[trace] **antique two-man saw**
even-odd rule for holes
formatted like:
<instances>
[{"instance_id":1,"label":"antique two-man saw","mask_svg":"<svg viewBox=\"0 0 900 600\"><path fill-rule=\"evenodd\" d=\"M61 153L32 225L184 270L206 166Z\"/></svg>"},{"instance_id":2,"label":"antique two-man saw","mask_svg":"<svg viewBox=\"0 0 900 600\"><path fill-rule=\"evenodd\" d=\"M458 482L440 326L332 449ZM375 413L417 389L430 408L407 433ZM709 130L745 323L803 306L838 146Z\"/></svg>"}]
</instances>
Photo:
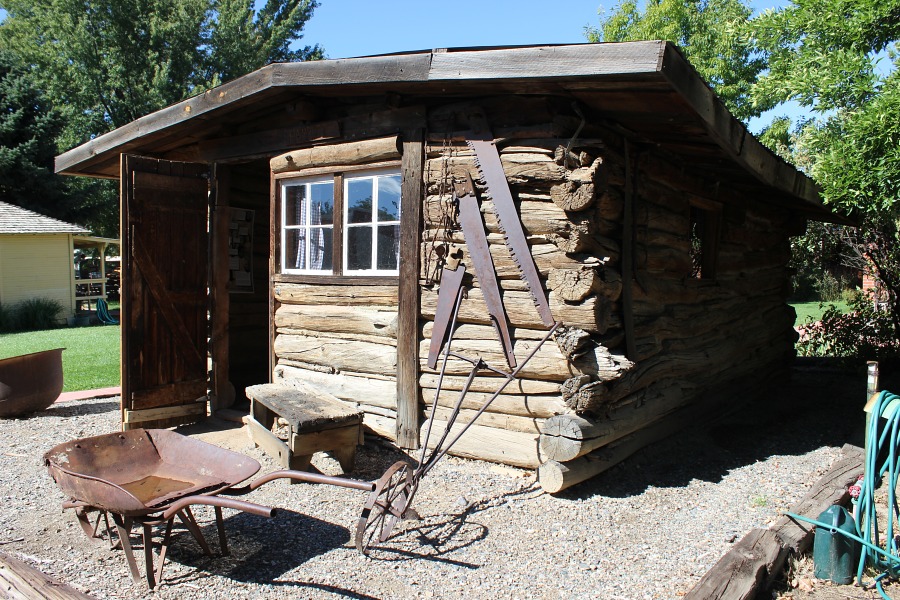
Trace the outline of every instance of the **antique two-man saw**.
<instances>
[{"instance_id":1,"label":"antique two-man saw","mask_svg":"<svg viewBox=\"0 0 900 600\"><path fill-rule=\"evenodd\" d=\"M377 483L358 520L355 542L358 549L366 555L372 543L387 541L397 523L406 518L419 518L411 506L421 478L444 456L478 418L518 375L528 362L561 325L554 320L503 169L498 149L486 127L466 136L466 143L474 151L477 168L490 198L507 246L532 297L541 320L549 330L525 358L517 360L508 316L503 304L499 283L491 256L474 184L469 175L462 182L454 182L454 194L468 254L484 300L504 353L509 370L493 367L477 356L473 358L453 351L451 347L464 291L463 282L465 267L457 258L447 261L443 268L427 362L429 368L436 369L442 353L443 358L418 465L400 461L391 466ZM471 370L446 423L445 429L436 443L430 443L438 401L448 361L451 357L468 362ZM503 378L499 388L485 401L472 418L450 436L467 392L479 371L491 371Z\"/></svg>"}]
</instances>

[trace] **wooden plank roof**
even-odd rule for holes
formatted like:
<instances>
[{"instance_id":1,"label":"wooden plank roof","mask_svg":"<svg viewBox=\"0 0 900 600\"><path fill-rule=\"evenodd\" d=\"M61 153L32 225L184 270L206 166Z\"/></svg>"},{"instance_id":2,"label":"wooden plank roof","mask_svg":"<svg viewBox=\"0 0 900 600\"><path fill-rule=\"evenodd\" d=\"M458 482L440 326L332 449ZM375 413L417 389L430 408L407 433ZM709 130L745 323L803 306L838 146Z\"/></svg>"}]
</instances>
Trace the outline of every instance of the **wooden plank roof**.
<instances>
[{"instance_id":1,"label":"wooden plank roof","mask_svg":"<svg viewBox=\"0 0 900 600\"><path fill-rule=\"evenodd\" d=\"M5 202L0 202L0 234L36 234L59 233L71 233L76 234L89 232L85 228L58 220Z\"/></svg>"},{"instance_id":2,"label":"wooden plank roof","mask_svg":"<svg viewBox=\"0 0 900 600\"><path fill-rule=\"evenodd\" d=\"M380 94L414 95L418 98L512 93L547 94L571 97L619 125L624 134L667 151L723 180L766 189L764 196L821 220L843 220L823 206L814 182L763 146L726 108L673 44L663 41L441 50L312 62L272 64L214 89L153 113L57 156L55 169L59 173L100 177L118 177L118 154L126 152L157 156L222 136L222 122L240 120L248 114L297 98L370 96Z\"/></svg>"}]
</instances>

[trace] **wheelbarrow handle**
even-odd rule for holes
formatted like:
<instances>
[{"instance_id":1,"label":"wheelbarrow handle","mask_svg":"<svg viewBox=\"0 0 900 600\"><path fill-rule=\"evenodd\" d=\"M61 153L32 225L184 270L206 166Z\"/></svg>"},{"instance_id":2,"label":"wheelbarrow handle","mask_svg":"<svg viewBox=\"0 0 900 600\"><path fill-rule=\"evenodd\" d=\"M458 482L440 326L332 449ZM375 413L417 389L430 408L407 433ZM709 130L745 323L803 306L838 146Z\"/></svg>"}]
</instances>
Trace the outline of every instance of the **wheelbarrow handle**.
<instances>
[{"instance_id":1,"label":"wheelbarrow handle","mask_svg":"<svg viewBox=\"0 0 900 600\"><path fill-rule=\"evenodd\" d=\"M191 496L187 496L176 501L165 510L161 516L161 520L167 520L171 518L180 511L194 504L215 506L229 508L264 517L269 518L273 517L276 513L276 509L274 508L232 498L218 496L204 495L195 495Z\"/></svg>"},{"instance_id":2,"label":"wheelbarrow handle","mask_svg":"<svg viewBox=\"0 0 900 600\"><path fill-rule=\"evenodd\" d=\"M371 492L375 489L375 482L350 479L296 470L279 470L263 476L250 483L249 490L254 490L267 483L276 479L287 478L312 483L325 484Z\"/></svg>"}]
</instances>

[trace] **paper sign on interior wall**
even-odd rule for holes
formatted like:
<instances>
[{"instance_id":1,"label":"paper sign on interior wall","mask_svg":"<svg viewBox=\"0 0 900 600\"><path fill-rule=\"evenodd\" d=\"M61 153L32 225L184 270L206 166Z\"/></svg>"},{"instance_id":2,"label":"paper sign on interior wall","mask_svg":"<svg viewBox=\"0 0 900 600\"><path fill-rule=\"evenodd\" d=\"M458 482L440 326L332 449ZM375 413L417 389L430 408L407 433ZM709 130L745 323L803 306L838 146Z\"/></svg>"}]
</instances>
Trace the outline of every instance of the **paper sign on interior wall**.
<instances>
[{"instance_id":1,"label":"paper sign on interior wall","mask_svg":"<svg viewBox=\"0 0 900 600\"><path fill-rule=\"evenodd\" d=\"M227 287L231 293L253 293L252 267L254 210L235 208L230 208L229 233L228 240L229 262L229 279Z\"/></svg>"}]
</instances>

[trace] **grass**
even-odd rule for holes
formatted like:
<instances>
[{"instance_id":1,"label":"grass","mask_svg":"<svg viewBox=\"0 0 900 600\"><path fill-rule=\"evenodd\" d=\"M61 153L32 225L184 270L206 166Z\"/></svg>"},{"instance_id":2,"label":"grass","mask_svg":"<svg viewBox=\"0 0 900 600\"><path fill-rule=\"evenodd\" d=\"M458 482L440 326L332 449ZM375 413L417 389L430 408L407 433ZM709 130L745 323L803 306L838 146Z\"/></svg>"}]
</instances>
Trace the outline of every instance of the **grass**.
<instances>
[{"instance_id":1,"label":"grass","mask_svg":"<svg viewBox=\"0 0 900 600\"><path fill-rule=\"evenodd\" d=\"M795 326L801 325L810 320L814 321L818 321L829 305L833 305L843 312L849 311L849 305L845 302L828 302L812 301L814 302L791 303L797 314L795 322Z\"/></svg>"},{"instance_id":2,"label":"grass","mask_svg":"<svg viewBox=\"0 0 900 600\"><path fill-rule=\"evenodd\" d=\"M93 326L88 327L62 328L38 331L6 334L0 334L0 358L4 358L62 347L67 349L63 353L64 391L74 391L116 386L120 385L120 326Z\"/></svg>"}]
</instances>

